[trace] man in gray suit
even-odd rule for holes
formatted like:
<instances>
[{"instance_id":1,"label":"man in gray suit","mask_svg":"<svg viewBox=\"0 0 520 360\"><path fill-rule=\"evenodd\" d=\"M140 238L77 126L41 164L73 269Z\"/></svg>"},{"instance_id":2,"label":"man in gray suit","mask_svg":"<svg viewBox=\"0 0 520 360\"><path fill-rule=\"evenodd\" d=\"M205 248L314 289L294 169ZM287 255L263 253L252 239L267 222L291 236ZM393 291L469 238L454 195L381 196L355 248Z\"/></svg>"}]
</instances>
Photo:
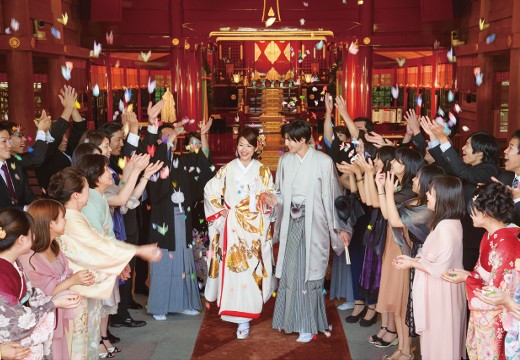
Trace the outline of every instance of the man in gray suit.
<instances>
[{"instance_id":1,"label":"man in gray suit","mask_svg":"<svg viewBox=\"0 0 520 360\"><path fill-rule=\"evenodd\" d=\"M278 205L275 211L277 219L273 241L280 242L275 276L280 279L273 318L273 328L283 330L287 333L299 332L298 342L308 342L319 332L328 332L329 328L325 308L323 289L330 248L330 244L338 254L349 245L352 228L340 220L334 206L334 199L342 193L332 158L309 147L308 143L311 136L310 127L306 121L297 120L283 126L282 133L289 152L281 157L278 164L275 187L278 194L270 197L271 205Z\"/></svg>"}]
</instances>

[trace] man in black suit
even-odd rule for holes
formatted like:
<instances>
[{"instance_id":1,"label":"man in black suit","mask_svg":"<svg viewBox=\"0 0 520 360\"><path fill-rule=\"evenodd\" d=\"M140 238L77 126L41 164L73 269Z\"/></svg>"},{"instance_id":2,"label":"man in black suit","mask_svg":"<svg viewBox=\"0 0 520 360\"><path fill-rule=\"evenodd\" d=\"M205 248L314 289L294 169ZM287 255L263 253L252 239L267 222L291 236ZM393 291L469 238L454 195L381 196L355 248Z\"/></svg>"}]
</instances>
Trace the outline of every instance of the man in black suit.
<instances>
[{"instance_id":1,"label":"man in black suit","mask_svg":"<svg viewBox=\"0 0 520 360\"><path fill-rule=\"evenodd\" d=\"M51 176L64 168L71 166L71 156L83 133L87 130L86 121L83 119L74 105L77 97L74 89L69 86L65 86L60 92L60 99L64 108L63 112L59 119L53 123L50 132L54 140L48 147L44 162L39 168L36 174L40 187L45 190L48 186ZM69 120L72 116L73 121L69 138L66 134L69 127Z\"/></svg>"},{"instance_id":2,"label":"man in black suit","mask_svg":"<svg viewBox=\"0 0 520 360\"><path fill-rule=\"evenodd\" d=\"M463 189L466 204L472 200L475 191L478 184L490 181L492 177L497 177L500 171L496 162L499 151L498 143L493 136L485 132L476 132L471 135L462 149L462 159L449 141L448 135L444 131L444 126L423 117L421 121L421 126L430 137L429 152L439 166L443 167L447 174L459 177L463 182ZM463 228L463 265L466 270L473 270L479 256L480 242L486 230L474 227L470 215L466 214L461 220Z\"/></svg>"},{"instance_id":3,"label":"man in black suit","mask_svg":"<svg viewBox=\"0 0 520 360\"><path fill-rule=\"evenodd\" d=\"M29 184L28 180L21 166L12 158L11 153L12 149L9 125L5 123L0 123L0 173L1 177L0 186L0 210L9 207L15 207L21 209L28 205L34 200L34 196Z\"/></svg>"},{"instance_id":4,"label":"man in black suit","mask_svg":"<svg viewBox=\"0 0 520 360\"><path fill-rule=\"evenodd\" d=\"M504 152L505 158L505 170L500 175L498 179L500 181L506 185L511 187L516 211L515 223L520 226L520 128L514 132L508 145Z\"/></svg>"}]
</instances>

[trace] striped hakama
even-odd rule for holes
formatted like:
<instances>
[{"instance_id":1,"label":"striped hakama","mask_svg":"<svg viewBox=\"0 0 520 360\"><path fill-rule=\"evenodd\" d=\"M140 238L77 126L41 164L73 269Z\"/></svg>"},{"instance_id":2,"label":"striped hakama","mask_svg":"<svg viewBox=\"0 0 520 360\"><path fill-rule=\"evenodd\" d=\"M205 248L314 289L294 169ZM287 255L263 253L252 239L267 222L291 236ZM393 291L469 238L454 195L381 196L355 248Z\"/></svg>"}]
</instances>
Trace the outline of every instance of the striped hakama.
<instances>
[{"instance_id":1,"label":"striped hakama","mask_svg":"<svg viewBox=\"0 0 520 360\"><path fill-rule=\"evenodd\" d=\"M154 263L150 263L150 288L147 309L148 313L159 315L190 309L201 310L201 304L192 248L186 248L185 213L181 213L178 208L175 208L174 222L175 228L175 251L170 251L161 248L162 258L159 262Z\"/></svg>"},{"instance_id":2,"label":"striped hakama","mask_svg":"<svg viewBox=\"0 0 520 360\"><path fill-rule=\"evenodd\" d=\"M272 326L276 329L283 330L287 333L295 332L316 334L329 329L326 313L325 302L323 293L324 279L305 282L306 249L305 244L305 210L301 207L302 213L298 219L291 218L289 221L288 236L282 273L277 293Z\"/></svg>"}]
</instances>

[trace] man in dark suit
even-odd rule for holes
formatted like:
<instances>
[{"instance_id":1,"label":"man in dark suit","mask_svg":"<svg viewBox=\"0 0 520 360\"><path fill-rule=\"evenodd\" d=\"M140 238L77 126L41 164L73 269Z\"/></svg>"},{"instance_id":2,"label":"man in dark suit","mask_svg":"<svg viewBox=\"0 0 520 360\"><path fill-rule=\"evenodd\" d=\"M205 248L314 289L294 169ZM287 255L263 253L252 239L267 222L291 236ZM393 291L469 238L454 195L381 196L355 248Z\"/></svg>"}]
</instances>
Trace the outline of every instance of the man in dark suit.
<instances>
[{"instance_id":1,"label":"man in dark suit","mask_svg":"<svg viewBox=\"0 0 520 360\"><path fill-rule=\"evenodd\" d=\"M43 190L47 188L52 175L65 168L71 166L71 157L74 150L78 144L80 138L87 129L86 122L81 116L75 107L76 95L75 90L69 86L65 86L60 93L60 99L64 108L63 112L59 119L53 123L51 128L50 133L55 140L48 145L47 152L44 163L40 166L36 174L40 186ZM69 120L72 116L73 120L70 133L70 136L65 135L70 125Z\"/></svg>"},{"instance_id":2,"label":"man in dark suit","mask_svg":"<svg viewBox=\"0 0 520 360\"><path fill-rule=\"evenodd\" d=\"M477 132L472 134L462 148L462 158L450 143L448 136L444 131L444 126L423 117L421 121L421 126L430 137L429 152L439 166L443 167L447 174L459 177L463 182L463 189L466 204L472 200L475 191L478 184L488 182L493 177L497 177L500 171L496 162L499 151L498 143L493 136L485 132ZM470 215L466 214L461 220L463 228L463 264L465 270L473 270L479 255L480 242L486 230L474 227Z\"/></svg>"},{"instance_id":3,"label":"man in dark suit","mask_svg":"<svg viewBox=\"0 0 520 360\"><path fill-rule=\"evenodd\" d=\"M34 196L29 184L28 180L22 168L15 159L12 159L11 152L12 151L11 138L8 124L0 123L0 172L1 178L0 185L0 209L11 207L15 207L21 209L30 204L34 200Z\"/></svg>"},{"instance_id":4,"label":"man in dark suit","mask_svg":"<svg viewBox=\"0 0 520 360\"><path fill-rule=\"evenodd\" d=\"M515 223L520 226L520 128L514 132L508 145L504 152L505 158L505 170L500 175L498 179L500 181L506 185L511 187L516 211Z\"/></svg>"}]
</instances>

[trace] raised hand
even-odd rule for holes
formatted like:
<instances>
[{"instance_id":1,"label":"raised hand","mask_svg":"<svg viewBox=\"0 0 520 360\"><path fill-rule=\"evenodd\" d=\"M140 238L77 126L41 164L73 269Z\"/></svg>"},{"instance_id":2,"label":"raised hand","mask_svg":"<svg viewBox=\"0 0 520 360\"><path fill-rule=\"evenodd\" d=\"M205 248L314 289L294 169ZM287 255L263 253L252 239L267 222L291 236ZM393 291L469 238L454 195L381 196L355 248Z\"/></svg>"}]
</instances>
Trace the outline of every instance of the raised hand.
<instances>
[{"instance_id":1,"label":"raised hand","mask_svg":"<svg viewBox=\"0 0 520 360\"><path fill-rule=\"evenodd\" d=\"M200 131L201 135L206 135L209 131L211 127L213 120L212 116L211 118L210 116L207 121L203 121L201 122Z\"/></svg>"},{"instance_id":2,"label":"raised hand","mask_svg":"<svg viewBox=\"0 0 520 360\"><path fill-rule=\"evenodd\" d=\"M346 101L340 96L337 96L335 100L335 105L338 110L338 111L343 118L344 113L347 117L348 116L348 112L347 105Z\"/></svg>"},{"instance_id":3,"label":"raised hand","mask_svg":"<svg viewBox=\"0 0 520 360\"><path fill-rule=\"evenodd\" d=\"M327 93L325 96L325 103L326 113L330 115L332 112L334 107L333 100L332 96Z\"/></svg>"},{"instance_id":4,"label":"raised hand","mask_svg":"<svg viewBox=\"0 0 520 360\"><path fill-rule=\"evenodd\" d=\"M382 192L384 190L386 178L386 174L382 171L378 171L375 178L375 182L378 189L378 192Z\"/></svg>"},{"instance_id":5,"label":"raised hand","mask_svg":"<svg viewBox=\"0 0 520 360\"><path fill-rule=\"evenodd\" d=\"M151 176L157 172L163 167L164 163L165 162L158 160L160 161L158 161L154 163L149 163L149 164L144 171L143 176L144 177L148 179L150 179Z\"/></svg>"},{"instance_id":6,"label":"raised hand","mask_svg":"<svg viewBox=\"0 0 520 360\"><path fill-rule=\"evenodd\" d=\"M399 184L399 182L398 180L392 172L388 171L386 176L385 183L385 192L393 194L397 188Z\"/></svg>"},{"instance_id":7,"label":"raised hand","mask_svg":"<svg viewBox=\"0 0 520 360\"><path fill-rule=\"evenodd\" d=\"M143 171L149 164L150 162L150 155L148 154L140 154L135 157L134 167L134 171L135 170L139 172Z\"/></svg>"},{"instance_id":8,"label":"raised hand","mask_svg":"<svg viewBox=\"0 0 520 360\"><path fill-rule=\"evenodd\" d=\"M65 85L60 91L60 93L58 96L64 108L69 109L70 109L71 112L74 108L77 98L77 94L75 91L75 89L70 86Z\"/></svg>"},{"instance_id":9,"label":"raised hand","mask_svg":"<svg viewBox=\"0 0 520 360\"><path fill-rule=\"evenodd\" d=\"M366 140L371 143L375 146L379 148L388 144L384 138L381 135L374 132L370 132L365 134L365 140Z\"/></svg>"},{"instance_id":10,"label":"raised hand","mask_svg":"<svg viewBox=\"0 0 520 360\"><path fill-rule=\"evenodd\" d=\"M433 124L429 117L427 116L421 116L420 121L420 125L421 127L429 137L431 142L432 141L437 140L433 130Z\"/></svg>"},{"instance_id":11,"label":"raised hand","mask_svg":"<svg viewBox=\"0 0 520 360\"><path fill-rule=\"evenodd\" d=\"M49 131L50 128L52 123L51 117L46 114L45 110L42 110L41 116L38 120L34 122L36 126L38 131L40 131L40 130L45 132Z\"/></svg>"},{"instance_id":12,"label":"raised hand","mask_svg":"<svg viewBox=\"0 0 520 360\"><path fill-rule=\"evenodd\" d=\"M407 122L407 126L413 134L413 135L417 135L420 131L420 125L419 120L414 109L410 109L404 114L404 118Z\"/></svg>"},{"instance_id":13,"label":"raised hand","mask_svg":"<svg viewBox=\"0 0 520 360\"><path fill-rule=\"evenodd\" d=\"M164 100L161 100L152 106L152 102L150 101L148 105L147 111L149 124L152 126L157 126L158 124L158 117L161 112L162 108L164 105Z\"/></svg>"}]
</instances>

